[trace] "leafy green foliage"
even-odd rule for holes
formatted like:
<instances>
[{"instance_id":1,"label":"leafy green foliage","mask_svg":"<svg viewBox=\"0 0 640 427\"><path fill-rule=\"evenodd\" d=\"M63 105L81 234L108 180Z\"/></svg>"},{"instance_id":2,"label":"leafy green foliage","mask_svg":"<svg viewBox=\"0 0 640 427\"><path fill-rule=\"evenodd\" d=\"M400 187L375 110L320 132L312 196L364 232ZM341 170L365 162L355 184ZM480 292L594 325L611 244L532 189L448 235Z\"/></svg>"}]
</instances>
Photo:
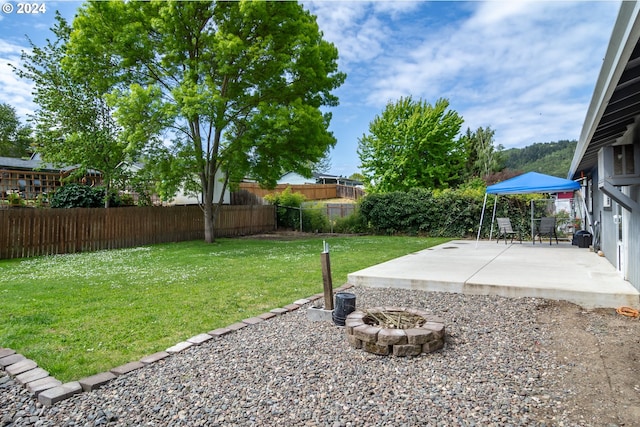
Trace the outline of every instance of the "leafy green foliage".
<instances>
[{"instance_id":1,"label":"leafy green foliage","mask_svg":"<svg viewBox=\"0 0 640 427\"><path fill-rule=\"evenodd\" d=\"M500 171L504 168L504 156L502 152L503 146L501 145L495 146L494 139L495 131L489 127L486 128L480 127L475 131L472 132L468 127L465 135L461 137L462 144L465 148L467 154L466 165L464 175L468 177L478 177L482 178Z\"/></svg>"},{"instance_id":2,"label":"leafy green foliage","mask_svg":"<svg viewBox=\"0 0 640 427\"><path fill-rule=\"evenodd\" d=\"M20 158L29 155L30 150L30 146L33 142L31 135L31 131L30 126L22 126L14 108L8 104L4 103L0 103L0 157L11 157Z\"/></svg>"},{"instance_id":3,"label":"leafy green foliage","mask_svg":"<svg viewBox=\"0 0 640 427\"><path fill-rule=\"evenodd\" d=\"M352 214L344 217L336 218L333 227L333 231L336 233L348 234L352 234L363 233L367 231L367 227L363 220L363 216L357 211Z\"/></svg>"},{"instance_id":4,"label":"leafy green foliage","mask_svg":"<svg viewBox=\"0 0 640 427\"><path fill-rule=\"evenodd\" d=\"M35 86L34 99L39 108L33 117L36 123L36 133L35 148L45 161L62 166L73 164L77 165L76 175L82 176L89 169L99 170L106 187L110 189L114 180L122 172L121 167L127 156L136 156L140 148L130 146L121 138L122 129L114 117L114 109L107 104L104 91L89 79L90 73L75 73L68 63L68 47L71 29L65 20L58 14L52 31L56 37L55 41L47 40L46 46L40 47L31 44L31 50L23 52L21 68L13 68L20 77L33 81Z\"/></svg>"},{"instance_id":5,"label":"leafy green foliage","mask_svg":"<svg viewBox=\"0 0 640 427\"><path fill-rule=\"evenodd\" d=\"M473 185L459 188L454 190L448 189L437 191L426 189L412 189L407 192L396 192L368 195L361 201L359 213L371 232L386 234L416 234L434 237L475 237L481 216L485 187L475 182ZM509 217L515 227L530 231L530 215L529 200L542 197L539 195L501 196L497 208L496 217ZM487 204L481 236L488 237L490 232L493 204Z\"/></svg>"},{"instance_id":6,"label":"leafy green foliage","mask_svg":"<svg viewBox=\"0 0 640 427\"><path fill-rule=\"evenodd\" d=\"M574 140L562 140L557 142L535 143L529 146L522 148L513 148L504 151L505 159L505 167L514 170L518 170L526 172L533 171L563 178L566 178L569 170L577 142Z\"/></svg>"},{"instance_id":7,"label":"leafy green foliage","mask_svg":"<svg viewBox=\"0 0 640 427\"><path fill-rule=\"evenodd\" d=\"M278 226L294 229L300 229L300 218L302 205L305 200L305 196L301 193L292 192L291 188L287 187L283 192L266 195L265 200L277 206L276 210Z\"/></svg>"},{"instance_id":8,"label":"leafy green foliage","mask_svg":"<svg viewBox=\"0 0 640 427\"><path fill-rule=\"evenodd\" d=\"M302 211L303 225L303 231L312 232L330 232L330 224L323 204L315 204L311 206L305 205Z\"/></svg>"},{"instance_id":9,"label":"leafy green foliage","mask_svg":"<svg viewBox=\"0 0 640 427\"><path fill-rule=\"evenodd\" d=\"M8 193L7 196L7 200L10 206L25 206L26 204L25 200L21 197L19 193Z\"/></svg>"},{"instance_id":10,"label":"leafy green foliage","mask_svg":"<svg viewBox=\"0 0 640 427\"><path fill-rule=\"evenodd\" d=\"M435 188L444 188L459 182L461 172L464 166L464 148L461 141L456 138L463 120L454 110L448 110L449 102L445 99L438 99L434 106L424 101L413 101L412 97L401 98L394 103L390 102L380 116L376 116L369 126L369 134L359 138L358 154L361 161L361 169L370 191L381 193L395 191L406 191L414 187Z\"/></svg>"},{"instance_id":11,"label":"leafy green foliage","mask_svg":"<svg viewBox=\"0 0 640 427\"><path fill-rule=\"evenodd\" d=\"M104 205L105 191L104 187L91 187L86 185L71 183L58 188L56 191L50 198L49 202L51 208L75 208L79 207L84 208L96 208Z\"/></svg>"}]
</instances>

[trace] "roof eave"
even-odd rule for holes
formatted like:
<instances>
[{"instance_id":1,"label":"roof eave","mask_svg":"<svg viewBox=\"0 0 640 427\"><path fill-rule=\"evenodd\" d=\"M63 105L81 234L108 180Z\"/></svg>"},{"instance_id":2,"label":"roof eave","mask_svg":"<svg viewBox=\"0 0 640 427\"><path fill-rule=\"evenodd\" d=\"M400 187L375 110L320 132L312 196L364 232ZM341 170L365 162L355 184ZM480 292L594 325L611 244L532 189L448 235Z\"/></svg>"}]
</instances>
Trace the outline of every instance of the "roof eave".
<instances>
[{"instance_id":1,"label":"roof eave","mask_svg":"<svg viewBox=\"0 0 640 427\"><path fill-rule=\"evenodd\" d=\"M603 116L605 110L634 50L637 42L640 37L640 3L636 2L622 1L603 63L586 116L580 136L569 171L567 178L574 179L579 171L580 165L595 132Z\"/></svg>"}]
</instances>

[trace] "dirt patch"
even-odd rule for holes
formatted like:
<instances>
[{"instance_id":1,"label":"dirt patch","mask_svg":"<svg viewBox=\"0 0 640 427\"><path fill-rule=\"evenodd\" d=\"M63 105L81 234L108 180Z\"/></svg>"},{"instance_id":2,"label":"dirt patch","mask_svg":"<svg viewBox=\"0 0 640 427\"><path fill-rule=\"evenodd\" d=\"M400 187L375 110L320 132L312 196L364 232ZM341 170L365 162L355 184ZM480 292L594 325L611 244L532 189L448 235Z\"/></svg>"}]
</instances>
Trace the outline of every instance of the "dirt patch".
<instances>
[{"instance_id":1,"label":"dirt patch","mask_svg":"<svg viewBox=\"0 0 640 427\"><path fill-rule=\"evenodd\" d=\"M543 333L543 338L539 344L541 351L548 351L555 355L562 376L555 379L558 386L556 393L562 394L563 407L552 413L542 414L545 419L553 422L559 412L564 412L568 419L581 425L601 425L636 426L640 425L640 320L620 315L613 309L585 310L573 304L565 302L549 301L539 307L538 322Z\"/></svg>"}]
</instances>

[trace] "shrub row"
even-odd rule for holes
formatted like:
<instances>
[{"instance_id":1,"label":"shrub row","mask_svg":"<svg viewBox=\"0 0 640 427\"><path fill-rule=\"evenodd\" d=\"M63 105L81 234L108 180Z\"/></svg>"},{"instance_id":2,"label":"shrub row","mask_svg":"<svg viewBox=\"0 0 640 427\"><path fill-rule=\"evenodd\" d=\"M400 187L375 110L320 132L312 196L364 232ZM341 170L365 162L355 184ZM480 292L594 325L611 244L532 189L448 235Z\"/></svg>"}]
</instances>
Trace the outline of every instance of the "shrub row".
<instances>
[{"instance_id":1,"label":"shrub row","mask_svg":"<svg viewBox=\"0 0 640 427\"><path fill-rule=\"evenodd\" d=\"M460 238L476 236L482 212L486 186L472 183L457 189L435 190L416 188L406 192L396 192L368 195L361 200L355 213L347 217L328 219L322 204L305 204L303 195L299 193L292 193L289 187L283 192L268 197L269 201L277 205L278 226L298 230L313 232L397 234L422 235L432 237L445 237ZM531 200L542 199L541 195L530 194L516 196L500 197L496 206L496 217L510 217L514 229L520 229L525 236L530 235ZM495 196L489 196L485 209L481 237L489 237ZM538 218L549 214L545 212L546 206L534 203L534 216Z\"/></svg>"},{"instance_id":2,"label":"shrub row","mask_svg":"<svg viewBox=\"0 0 640 427\"><path fill-rule=\"evenodd\" d=\"M427 189L413 189L408 192L398 192L368 195L360 203L359 214L367 228L374 233L393 234L416 234L434 237L470 237L476 235L482 212L484 196L484 188L460 188L455 190L434 191ZM525 235L530 232L530 200L542 197L538 195L500 197L496 210L496 217L507 217L511 219L513 226L521 229ZM481 237L488 237L490 231L494 197L490 195L485 210ZM533 213L538 217L542 216L544 207L534 207L541 212Z\"/></svg>"}]
</instances>

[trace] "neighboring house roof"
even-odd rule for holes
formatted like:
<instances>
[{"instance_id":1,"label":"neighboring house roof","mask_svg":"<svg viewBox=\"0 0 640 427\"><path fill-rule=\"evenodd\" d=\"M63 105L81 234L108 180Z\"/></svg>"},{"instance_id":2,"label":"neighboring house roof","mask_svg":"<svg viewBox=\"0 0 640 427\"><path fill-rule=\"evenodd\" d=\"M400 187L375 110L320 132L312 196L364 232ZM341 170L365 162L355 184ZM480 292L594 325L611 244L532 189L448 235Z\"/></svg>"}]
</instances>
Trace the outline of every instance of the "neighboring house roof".
<instances>
[{"instance_id":1,"label":"neighboring house roof","mask_svg":"<svg viewBox=\"0 0 640 427\"><path fill-rule=\"evenodd\" d=\"M0 157L0 168L19 170L32 171L55 172L68 172L78 168L78 165L65 166L59 167L54 166L52 163L47 163L43 162L39 154L33 154L30 159L26 159L7 157ZM91 169L86 172L97 175L101 172Z\"/></svg>"},{"instance_id":2,"label":"neighboring house roof","mask_svg":"<svg viewBox=\"0 0 640 427\"><path fill-rule=\"evenodd\" d=\"M629 126L633 124L640 115L640 51L640 17L640 6L639 2L623 1L613 31L583 127L567 178L577 178L581 172L590 170L597 165L599 148L611 145L624 135Z\"/></svg>"},{"instance_id":3,"label":"neighboring house roof","mask_svg":"<svg viewBox=\"0 0 640 427\"><path fill-rule=\"evenodd\" d=\"M327 174L314 173L313 175L318 183L322 183L326 181L335 181L339 184L356 186L364 184L360 181L351 179L340 176L333 175Z\"/></svg>"},{"instance_id":4,"label":"neighboring house roof","mask_svg":"<svg viewBox=\"0 0 640 427\"><path fill-rule=\"evenodd\" d=\"M27 160L18 158L4 157L0 157L0 168L23 170L37 170L58 172L62 170L61 168L57 168L52 165L48 163L44 163L37 157L32 156L31 158Z\"/></svg>"},{"instance_id":5,"label":"neighboring house roof","mask_svg":"<svg viewBox=\"0 0 640 427\"><path fill-rule=\"evenodd\" d=\"M336 183L344 185L353 185L351 186L363 185L362 182L340 176L320 173L313 173L311 178L307 178L295 172L288 172L281 177L277 182L279 184L323 184L328 182L332 184Z\"/></svg>"}]
</instances>

